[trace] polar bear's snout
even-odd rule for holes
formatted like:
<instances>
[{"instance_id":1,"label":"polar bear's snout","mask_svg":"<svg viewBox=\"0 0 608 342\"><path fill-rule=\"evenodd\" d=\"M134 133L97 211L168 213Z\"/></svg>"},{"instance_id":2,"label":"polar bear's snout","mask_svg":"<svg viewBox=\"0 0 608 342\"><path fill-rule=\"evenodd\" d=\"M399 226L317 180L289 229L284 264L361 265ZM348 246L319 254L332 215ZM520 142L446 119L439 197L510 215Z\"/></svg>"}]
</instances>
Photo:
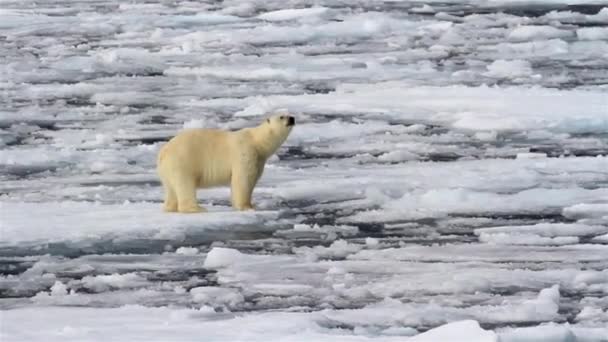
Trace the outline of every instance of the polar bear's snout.
<instances>
[{"instance_id":1,"label":"polar bear's snout","mask_svg":"<svg viewBox=\"0 0 608 342\"><path fill-rule=\"evenodd\" d=\"M295 118L293 116L289 116L288 119L287 127L288 126L294 126L295 124Z\"/></svg>"}]
</instances>

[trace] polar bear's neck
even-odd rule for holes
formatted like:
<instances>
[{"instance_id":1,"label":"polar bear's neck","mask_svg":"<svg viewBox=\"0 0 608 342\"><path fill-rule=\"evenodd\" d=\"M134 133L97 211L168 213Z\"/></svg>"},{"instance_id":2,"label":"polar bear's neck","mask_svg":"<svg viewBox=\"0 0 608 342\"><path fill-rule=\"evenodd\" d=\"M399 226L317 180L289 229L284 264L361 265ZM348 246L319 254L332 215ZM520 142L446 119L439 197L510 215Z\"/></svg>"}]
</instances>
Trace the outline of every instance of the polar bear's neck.
<instances>
[{"instance_id":1,"label":"polar bear's neck","mask_svg":"<svg viewBox=\"0 0 608 342\"><path fill-rule=\"evenodd\" d=\"M282 137L277 134L272 134L267 127L261 126L256 127L248 129L255 144L256 149L262 158L267 159L276 152L281 145L285 141L286 137Z\"/></svg>"}]
</instances>

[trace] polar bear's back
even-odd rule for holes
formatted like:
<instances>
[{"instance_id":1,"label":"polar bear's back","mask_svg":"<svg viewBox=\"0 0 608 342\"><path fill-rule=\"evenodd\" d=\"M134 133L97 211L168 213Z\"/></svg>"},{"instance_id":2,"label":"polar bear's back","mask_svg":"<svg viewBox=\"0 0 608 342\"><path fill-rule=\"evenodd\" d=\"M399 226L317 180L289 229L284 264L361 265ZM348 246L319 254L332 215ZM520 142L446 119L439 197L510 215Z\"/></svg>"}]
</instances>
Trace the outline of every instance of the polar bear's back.
<instances>
[{"instance_id":1,"label":"polar bear's back","mask_svg":"<svg viewBox=\"0 0 608 342\"><path fill-rule=\"evenodd\" d=\"M176 177L175 173L180 173L179 177L194 177L198 187L209 187L230 184L233 150L236 132L232 132L210 129L188 129L182 131L166 143L161 149L158 156L158 170L162 177L172 179Z\"/></svg>"}]
</instances>

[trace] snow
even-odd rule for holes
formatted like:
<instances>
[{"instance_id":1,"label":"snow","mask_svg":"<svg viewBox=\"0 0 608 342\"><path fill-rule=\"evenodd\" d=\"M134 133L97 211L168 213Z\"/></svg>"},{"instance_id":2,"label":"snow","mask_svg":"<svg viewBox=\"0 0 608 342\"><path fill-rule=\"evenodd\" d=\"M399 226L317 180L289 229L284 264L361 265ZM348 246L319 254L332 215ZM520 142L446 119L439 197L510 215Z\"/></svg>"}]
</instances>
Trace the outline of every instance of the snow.
<instances>
[{"instance_id":1,"label":"snow","mask_svg":"<svg viewBox=\"0 0 608 342\"><path fill-rule=\"evenodd\" d=\"M82 0L64 1L0 0L0 147L0 341L124 341L227 341L555 341L605 341L608 321L608 71L607 6L602 0L468 1L252 1L194 2ZM181 129L206 127L233 130L255 125L272 112L291 113L298 122L290 137L268 162L253 196L257 212L233 212L229 187L198 190L198 199L210 212L188 215L162 213L162 191L155 169L155 157L162 144Z\"/></svg>"}]
</instances>

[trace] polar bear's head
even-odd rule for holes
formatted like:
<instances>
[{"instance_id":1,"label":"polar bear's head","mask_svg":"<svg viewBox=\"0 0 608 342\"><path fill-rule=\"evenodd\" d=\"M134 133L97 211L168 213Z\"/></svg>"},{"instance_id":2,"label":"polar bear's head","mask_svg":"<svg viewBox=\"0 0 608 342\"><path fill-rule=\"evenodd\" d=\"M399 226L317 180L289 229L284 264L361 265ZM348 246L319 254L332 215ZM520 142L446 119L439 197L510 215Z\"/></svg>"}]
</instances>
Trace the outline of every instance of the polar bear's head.
<instances>
[{"instance_id":1,"label":"polar bear's head","mask_svg":"<svg viewBox=\"0 0 608 342\"><path fill-rule=\"evenodd\" d=\"M264 122L255 129L256 133L254 134L259 148L265 152L269 156L275 152L287 138L295 124L295 118L288 114L280 113L267 118Z\"/></svg>"},{"instance_id":2,"label":"polar bear's head","mask_svg":"<svg viewBox=\"0 0 608 342\"><path fill-rule=\"evenodd\" d=\"M273 131L280 134L286 133L285 136L286 138L295 124L295 118L292 116L284 114L278 114L270 117L266 119L266 123L270 128Z\"/></svg>"},{"instance_id":3,"label":"polar bear's head","mask_svg":"<svg viewBox=\"0 0 608 342\"><path fill-rule=\"evenodd\" d=\"M266 119L265 123L263 124L272 140L276 141L278 143L277 148L283 143L288 136L295 124L295 118L287 114L278 114L270 117Z\"/></svg>"}]
</instances>

